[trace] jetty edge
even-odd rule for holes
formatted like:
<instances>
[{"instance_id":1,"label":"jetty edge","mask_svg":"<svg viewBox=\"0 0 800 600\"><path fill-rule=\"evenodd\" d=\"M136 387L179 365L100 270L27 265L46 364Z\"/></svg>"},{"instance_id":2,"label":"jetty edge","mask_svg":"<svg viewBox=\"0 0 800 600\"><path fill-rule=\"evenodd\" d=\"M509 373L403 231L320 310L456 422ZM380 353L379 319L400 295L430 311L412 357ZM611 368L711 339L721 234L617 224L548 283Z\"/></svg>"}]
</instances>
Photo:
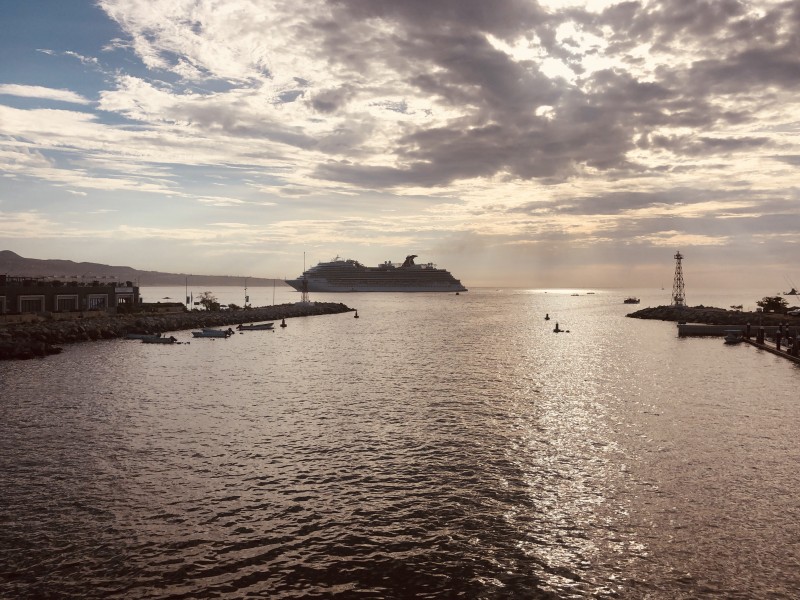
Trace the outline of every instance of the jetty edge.
<instances>
[{"instance_id":1,"label":"jetty edge","mask_svg":"<svg viewBox=\"0 0 800 600\"><path fill-rule=\"evenodd\" d=\"M284 304L235 310L213 311L191 311L172 313L159 313L111 314L98 312L96 316L74 319L58 319L48 315L40 316L30 322L19 322L0 324L0 360L28 359L56 354L62 351L58 344L74 343L121 338L130 333L154 334L207 327L229 326L247 323L350 312L356 311L342 303L320 302Z\"/></svg>"},{"instance_id":2,"label":"jetty edge","mask_svg":"<svg viewBox=\"0 0 800 600\"><path fill-rule=\"evenodd\" d=\"M739 311L700 305L693 307L681 307L672 305L643 308L625 316L632 318L672 321L678 323L716 325L744 326L749 322L754 328L761 325L777 327L781 324L800 325L800 318L778 313L772 313Z\"/></svg>"}]
</instances>

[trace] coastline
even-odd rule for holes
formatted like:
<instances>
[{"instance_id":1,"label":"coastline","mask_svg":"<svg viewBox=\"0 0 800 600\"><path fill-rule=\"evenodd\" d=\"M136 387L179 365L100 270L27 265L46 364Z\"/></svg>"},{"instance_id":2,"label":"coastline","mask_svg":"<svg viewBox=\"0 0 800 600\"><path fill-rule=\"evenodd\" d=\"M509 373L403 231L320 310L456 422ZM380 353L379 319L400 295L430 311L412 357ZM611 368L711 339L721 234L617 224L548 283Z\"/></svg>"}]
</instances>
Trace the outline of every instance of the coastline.
<instances>
[{"instance_id":1,"label":"coastline","mask_svg":"<svg viewBox=\"0 0 800 600\"><path fill-rule=\"evenodd\" d=\"M235 310L215 311L193 311L178 313L146 314L101 314L96 317L71 320L56 320L43 317L36 322L0 324L0 360L28 359L56 354L62 351L58 344L92 341L121 338L130 333L152 334L206 327L228 326L254 322L350 312L356 310L341 303L313 302L308 304L294 303Z\"/></svg>"}]
</instances>

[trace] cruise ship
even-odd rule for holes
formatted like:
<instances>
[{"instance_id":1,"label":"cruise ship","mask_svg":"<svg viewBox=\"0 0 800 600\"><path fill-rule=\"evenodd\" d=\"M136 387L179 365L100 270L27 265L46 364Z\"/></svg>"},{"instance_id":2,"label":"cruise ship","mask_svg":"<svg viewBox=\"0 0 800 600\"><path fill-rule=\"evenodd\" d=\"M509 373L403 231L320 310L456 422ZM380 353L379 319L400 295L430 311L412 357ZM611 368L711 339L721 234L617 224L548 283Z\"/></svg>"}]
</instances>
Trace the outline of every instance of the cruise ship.
<instances>
[{"instance_id":1,"label":"cruise ship","mask_svg":"<svg viewBox=\"0 0 800 600\"><path fill-rule=\"evenodd\" d=\"M367 267L355 260L336 258L329 262L322 262L308 269L296 279L286 280L287 284L300 292L306 290L310 292L454 292L467 291L465 287L446 270L437 268L431 263L415 265L414 260L418 255L409 255L402 264L387 261L375 267Z\"/></svg>"}]
</instances>

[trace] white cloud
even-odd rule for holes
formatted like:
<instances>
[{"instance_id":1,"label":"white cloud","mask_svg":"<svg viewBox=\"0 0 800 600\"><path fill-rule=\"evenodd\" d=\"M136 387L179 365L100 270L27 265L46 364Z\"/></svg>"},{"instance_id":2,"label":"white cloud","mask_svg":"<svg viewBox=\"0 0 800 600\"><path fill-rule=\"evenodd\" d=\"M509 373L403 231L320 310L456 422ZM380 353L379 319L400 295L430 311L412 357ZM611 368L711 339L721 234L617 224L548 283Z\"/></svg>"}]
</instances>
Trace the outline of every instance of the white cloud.
<instances>
[{"instance_id":1,"label":"white cloud","mask_svg":"<svg viewBox=\"0 0 800 600\"><path fill-rule=\"evenodd\" d=\"M716 236L697 234L691 234L675 231L666 231L637 237L635 241L642 242L646 242L658 247L683 248L693 246L722 246L727 244L730 238L727 236Z\"/></svg>"},{"instance_id":2,"label":"white cloud","mask_svg":"<svg viewBox=\"0 0 800 600\"><path fill-rule=\"evenodd\" d=\"M86 105L91 104L91 101L76 93L69 90L48 88L48 87L26 85L10 84L0 84L0 94L10 95L19 97L34 98Z\"/></svg>"}]
</instances>

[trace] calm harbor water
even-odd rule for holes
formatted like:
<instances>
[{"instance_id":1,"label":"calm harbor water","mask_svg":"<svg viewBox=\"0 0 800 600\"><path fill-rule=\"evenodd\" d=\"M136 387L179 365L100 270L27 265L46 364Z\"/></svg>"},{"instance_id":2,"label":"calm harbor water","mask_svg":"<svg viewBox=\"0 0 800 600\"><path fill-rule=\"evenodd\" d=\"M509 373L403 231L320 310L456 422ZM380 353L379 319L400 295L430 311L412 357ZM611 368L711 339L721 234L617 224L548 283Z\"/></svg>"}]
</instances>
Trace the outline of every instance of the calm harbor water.
<instances>
[{"instance_id":1,"label":"calm harbor water","mask_svg":"<svg viewBox=\"0 0 800 600\"><path fill-rule=\"evenodd\" d=\"M42 360L0 363L0 598L796 598L800 592L800 367L746 345L725 346L720 339L678 339L674 324L625 318L634 308L621 302L630 293L643 297L641 306L669 303L669 292L605 291L574 297L569 291L475 290L461 294L314 294L311 299L343 301L360 313L288 320L288 328L165 347L118 340L67 346L62 354ZM297 300L296 292L249 289L253 305ZM760 295L689 297L706 305L752 304ZM143 289L146 301L184 297L184 288ZM214 290L222 302L244 303L243 290ZM172 333L181 341L192 340L185 331ZM556 322L571 333L552 334Z\"/></svg>"}]
</instances>

